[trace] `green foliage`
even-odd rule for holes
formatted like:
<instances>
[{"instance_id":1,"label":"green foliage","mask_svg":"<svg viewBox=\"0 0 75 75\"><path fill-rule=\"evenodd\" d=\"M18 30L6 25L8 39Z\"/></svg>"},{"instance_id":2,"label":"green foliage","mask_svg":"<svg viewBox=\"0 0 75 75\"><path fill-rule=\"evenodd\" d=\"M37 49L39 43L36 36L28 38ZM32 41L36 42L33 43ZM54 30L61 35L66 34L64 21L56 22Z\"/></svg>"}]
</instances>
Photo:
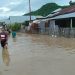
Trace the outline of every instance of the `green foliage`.
<instances>
[{"instance_id":1,"label":"green foliage","mask_svg":"<svg viewBox=\"0 0 75 75\"><path fill-rule=\"evenodd\" d=\"M11 29L11 25L9 23L7 26L8 29Z\"/></svg>"},{"instance_id":2,"label":"green foliage","mask_svg":"<svg viewBox=\"0 0 75 75\"><path fill-rule=\"evenodd\" d=\"M9 25L9 28L13 31L19 31L21 27L21 25L17 23L11 25Z\"/></svg>"},{"instance_id":3,"label":"green foliage","mask_svg":"<svg viewBox=\"0 0 75 75\"><path fill-rule=\"evenodd\" d=\"M31 16L32 15L38 16L37 15L43 16L47 16L48 15L55 10L59 8L64 8L68 6L60 6L55 3L48 3L44 5L39 9L35 11L31 12ZM30 15L28 14L30 13L26 14L24 15Z\"/></svg>"},{"instance_id":4,"label":"green foliage","mask_svg":"<svg viewBox=\"0 0 75 75\"><path fill-rule=\"evenodd\" d=\"M25 21L23 24L23 25L28 26L29 25L29 21Z\"/></svg>"},{"instance_id":5,"label":"green foliage","mask_svg":"<svg viewBox=\"0 0 75 75\"><path fill-rule=\"evenodd\" d=\"M75 5L75 2L70 1L69 3L71 5L69 6L74 5Z\"/></svg>"}]
</instances>

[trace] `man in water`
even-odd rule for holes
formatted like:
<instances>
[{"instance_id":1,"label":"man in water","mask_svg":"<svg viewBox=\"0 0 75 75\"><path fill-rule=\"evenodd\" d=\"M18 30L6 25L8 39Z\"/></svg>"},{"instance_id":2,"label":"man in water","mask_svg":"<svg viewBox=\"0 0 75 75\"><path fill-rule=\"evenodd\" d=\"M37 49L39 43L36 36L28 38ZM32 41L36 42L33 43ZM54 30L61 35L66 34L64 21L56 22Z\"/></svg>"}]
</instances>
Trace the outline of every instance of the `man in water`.
<instances>
[{"instance_id":1,"label":"man in water","mask_svg":"<svg viewBox=\"0 0 75 75\"><path fill-rule=\"evenodd\" d=\"M14 31L12 31L12 37L15 38L16 36L16 32Z\"/></svg>"},{"instance_id":2,"label":"man in water","mask_svg":"<svg viewBox=\"0 0 75 75\"><path fill-rule=\"evenodd\" d=\"M7 48L7 45L8 35L3 28L2 30L1 28L0 39L1 45L3 48Z\"/></svg>"}]
</instances>

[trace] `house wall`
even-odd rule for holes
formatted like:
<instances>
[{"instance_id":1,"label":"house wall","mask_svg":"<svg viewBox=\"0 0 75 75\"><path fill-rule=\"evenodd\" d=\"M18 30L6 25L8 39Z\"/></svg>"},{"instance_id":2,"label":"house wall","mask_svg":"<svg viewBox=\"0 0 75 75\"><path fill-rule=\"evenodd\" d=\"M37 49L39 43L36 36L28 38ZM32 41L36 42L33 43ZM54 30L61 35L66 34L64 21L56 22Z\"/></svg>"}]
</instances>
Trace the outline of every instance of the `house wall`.
<instances>
[{"instance_id":1,"label":"house wall","mask_svg":"<svg viewBox=\"0 0 75 75\"><path fill-rule=\"evenodd\" d=\"M59 34L59 29L58 25L55 24L55 20L51 20L49 26L49 35L54 36L58 36Z\"/></svg>"},{"instance_id":2,"label":"house wall","mask_svg":"<svg viewBox=\"0 0 75 75\"><path fill-rule=\"evenodd\" d=\"M40 21L40 24L39 22L38 26L40 30L40 33L43 34L45 33L45 21Z\"/></svg>"},{"instance_id":3,"label":"house wall","mask_svg":"<svg viewBox=\"0 0 75 75\"><path fill-rule=\"evenodd\" d=\"M49 26L50 20L47 20L45 23L45 34L47 34L48 36L49 32Z\"/></svg>"},{"instance_id":4,"label":"house wall","mask_svg":"<svg viewBox=\"0 0 75 75\"><path fill-rule=\"evenodd\" d=\"M55 24L58 25L59 29L59 36L62 36L69 37L70 31L70 19L59 19L55 21Z\"/></svg>"},{"instance_id":5,"label":"house wall","mask_svg":"<svg viewBox=\"0 0 75 75\"><path fill-rule=\"evenodd\" d=\"M75 18L66 18L67 19L59 19L55 21L55 25L56 23L59 27L59 34L60 36L69 37L75 37ZM72 28L71 25L71 19L72 19Z\"/></svg>"}]
</instances>

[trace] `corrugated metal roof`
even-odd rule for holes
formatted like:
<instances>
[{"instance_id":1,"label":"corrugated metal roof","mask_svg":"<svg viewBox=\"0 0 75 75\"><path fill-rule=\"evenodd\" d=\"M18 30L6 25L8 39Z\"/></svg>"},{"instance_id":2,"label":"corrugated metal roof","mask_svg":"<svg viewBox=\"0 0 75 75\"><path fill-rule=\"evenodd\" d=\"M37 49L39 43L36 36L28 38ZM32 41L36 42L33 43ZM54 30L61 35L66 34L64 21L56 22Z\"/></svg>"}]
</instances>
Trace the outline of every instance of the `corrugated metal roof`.
<instances>
[{"instance_id":1,"label":"corrugated metal roof","mask_svg":"<svg viewBox=\"0 0 75 75\"><path fill-rule=\"evenodd\" d=\"M70 6L60 10L57 12L53 14L48 16L49 17L54 17L60 15L67 14L75 12L75 5L71 5L73 6Z\"/></svg>"},{"instance_id":2,"label":"corrugated metal roof","mask_svg":"<svg viewBox=\"0 0 75 75\"><path fill-rule=\"evenodd\" d=\"M71 13L65 14L62 15L59 15L55 17L49 19L59 19L66 18L70 18L75 17L75 12Z\"/></svg>"},{"instance_id":3,"label":"corrugated metal roof","mask_svg":"<svg viewBox=\"0 0 75 75\"><path fill-rule=\"evenodd\" d=\"M60 10L61 10L63 9L59 8L53 11L53 12L46 16L47 17L51 17L58 14Z\"/></svg>"},{"instance_id":4,"label":"corrugated metal roof","mask_svg":"<svg viewBox=\"0 0 75 75\"><path fill-rule=\"evenodd\" d=\"M59 13L53 16L51 19L55 19L68 18L75 17L75 5L71 5L73 6L70 6L59 11Z\"/></svg>"},{"instance_id":5,"label":"corrugated metal roof","mask_svg":"<svg viewBox=\"0 0 75 75\"><path fill-rule=\"evenodd\" d=\"M75 12L75 5L71 5L73 6L70 6L61 10L60 11L58 15L64 14L71 13Z\"/></svg>"}]
</instances>

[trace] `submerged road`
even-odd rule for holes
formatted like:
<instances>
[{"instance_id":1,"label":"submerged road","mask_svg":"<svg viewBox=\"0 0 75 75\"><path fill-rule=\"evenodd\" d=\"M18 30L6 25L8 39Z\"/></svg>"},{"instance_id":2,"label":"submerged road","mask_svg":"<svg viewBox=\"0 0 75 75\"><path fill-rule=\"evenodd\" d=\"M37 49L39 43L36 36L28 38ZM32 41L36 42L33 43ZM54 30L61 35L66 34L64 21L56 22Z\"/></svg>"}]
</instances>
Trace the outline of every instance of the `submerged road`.
<instances>
[{"instance_id":1,"label":"submerged road","mask_svg":"<svg viewBox=\"0 0 75 75\"><path fill-rule=\"evenodd\" d=\"M8 50L2 50L1 46L0 49L0 75L75 75L75 39L73 38L53 38L47 35L42 35L32 34L34 35L28 34L24 34L18 33L16 38L12 38L11 36L9 37L8 46Z\"/></svg>"}]
</instances>

